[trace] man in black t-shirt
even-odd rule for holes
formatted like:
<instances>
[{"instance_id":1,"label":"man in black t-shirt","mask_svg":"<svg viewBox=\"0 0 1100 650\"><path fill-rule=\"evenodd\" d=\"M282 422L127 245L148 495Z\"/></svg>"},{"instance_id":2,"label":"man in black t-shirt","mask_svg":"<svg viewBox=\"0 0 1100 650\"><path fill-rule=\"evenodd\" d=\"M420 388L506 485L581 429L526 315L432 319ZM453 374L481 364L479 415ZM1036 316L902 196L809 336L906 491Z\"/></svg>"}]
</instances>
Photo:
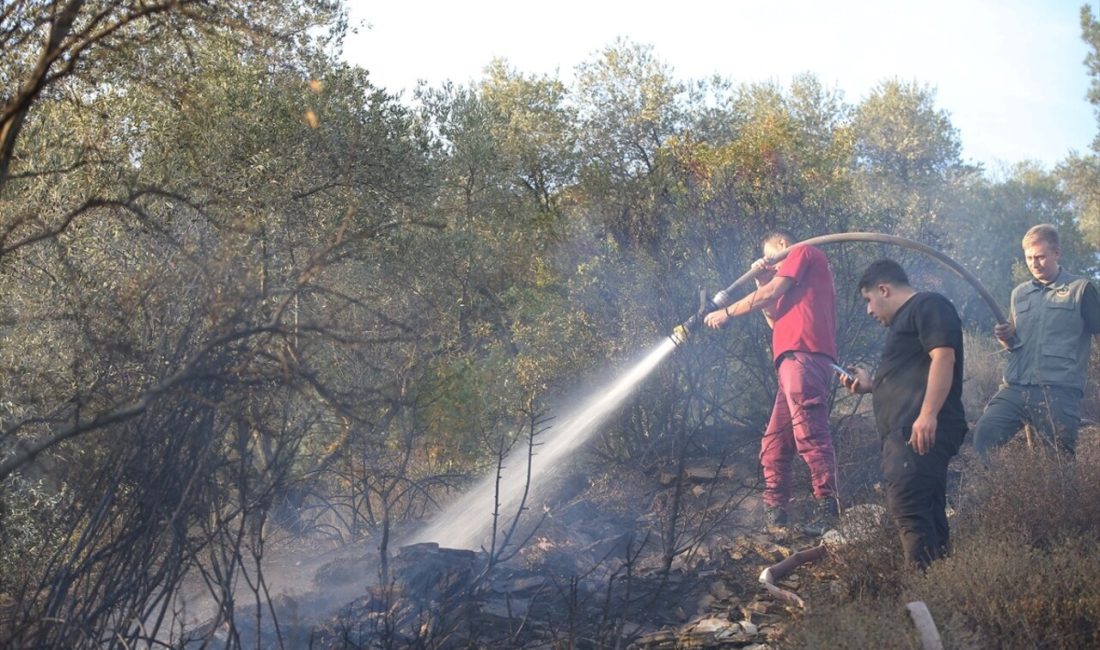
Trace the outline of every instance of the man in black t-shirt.
<instances>
[{"instance_id":1,"label":"man in black t-shirt","mask_svg":"<svg viewBox=\"0 0 1100 650\"><path fill-rule=\"evenodd\" d=\"M872 393L877 427L882 437L882 468L887 487L887 506L898 527L906 559L922 568L949 552L949 530L946 515L946 476L949 459L956 454L968 428L961 399L963 358L961 322L954 306L938 293L914 291L903 268L892 260L881 260L869 265L861 278L858 288L867 305L867 312L889 329L874 379L866 368L854 368L852 379L841 379L843 384L855 393Z\"/></svg>"}]
</instances>

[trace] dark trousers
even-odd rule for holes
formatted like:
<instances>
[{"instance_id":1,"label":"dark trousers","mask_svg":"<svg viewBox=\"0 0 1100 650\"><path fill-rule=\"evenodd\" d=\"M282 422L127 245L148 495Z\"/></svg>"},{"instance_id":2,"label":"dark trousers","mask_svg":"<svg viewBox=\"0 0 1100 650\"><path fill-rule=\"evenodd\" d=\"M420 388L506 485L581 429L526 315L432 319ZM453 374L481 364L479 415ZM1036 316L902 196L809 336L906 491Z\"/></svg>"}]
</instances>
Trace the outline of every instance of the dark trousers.
<instances>
[{"instance_id":1,"label":"dark trousers","mask_svg":"<svg viewBox=\"0 0 1100 650\"><path fill-rule=\"evenodd\" d=\"M1083 396L1082 391L1075 388L1032 385L1004 385L990 400L974 429L974 447L982 458L987 457L991 451L1006 443L1027 423L1033 426L1041 442L1073 456L1080 422L1080 403Z\"/></svg>"},{"instance_id":2,"label":"dark trousers","mask_svg":"<svg viewBox=\"0 0 1100 650\"><path fill-rule=\"evenodd\" d=\"M963 434L951 432L937 431L937 440L932 450L920 456L907 444L911 433L907 428L892 431L884 437L882 451L882 471L886 482L887 508L898 528L906 560L924 569L933 561L945 556L950 550L950 538L946 510L946 483L948 462L957 451Z\"/></svg>"}]
</instances>

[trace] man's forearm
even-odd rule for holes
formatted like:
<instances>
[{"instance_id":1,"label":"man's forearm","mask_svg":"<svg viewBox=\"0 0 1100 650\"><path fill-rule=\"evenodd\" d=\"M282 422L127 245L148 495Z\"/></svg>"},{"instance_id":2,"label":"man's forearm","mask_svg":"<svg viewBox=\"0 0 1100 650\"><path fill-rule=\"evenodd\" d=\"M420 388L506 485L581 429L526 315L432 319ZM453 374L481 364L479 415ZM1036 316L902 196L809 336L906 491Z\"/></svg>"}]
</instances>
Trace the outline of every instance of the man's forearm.
<instances>
[{"instance_id":1,"label":"man's forearm","mask_svg":"<svg viewBox=\"0 0 1100 650\"><path fill-rule=\"evenodd\" d=\"M731 317L742 316L756 310L768 310L775 306L779 300L794 284L792 279L781 276L776 276L766 284L726 308L726 313Z\"/></svg>"},{"instance_id":2,"label":"man's forearm","mask_svg":"<svg viewBox=\"0 0 1100 650\"><path fill-rule=\"evenodd\" d=\"M765 312L775 305L778 301L778 297L762 295L764 287L751 293L727 307L726 311L729 316L734 317L745 315L755 310L764 310Z\"/></svg>"},{"instance_id":3,"label":"man's forearm","mask_svg":"<svg viewBox=\"0 0 1100 650\"><path fill-rule=\"evenodd\" d=\"M953 374L955 354L953 348L936 348L930 352L932 358L928 376L925 394L920 413L926 415L937 416L945 402L953 381Z\"/></svg>"}]
</instances>

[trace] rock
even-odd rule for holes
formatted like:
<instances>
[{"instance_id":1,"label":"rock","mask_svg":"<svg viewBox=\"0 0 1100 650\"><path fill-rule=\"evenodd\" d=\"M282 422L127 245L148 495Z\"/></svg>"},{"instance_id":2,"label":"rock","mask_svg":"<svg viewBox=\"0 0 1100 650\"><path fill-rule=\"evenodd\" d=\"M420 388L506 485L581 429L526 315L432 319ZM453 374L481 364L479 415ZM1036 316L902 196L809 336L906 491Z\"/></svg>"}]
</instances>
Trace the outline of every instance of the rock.
<instances>
[{"instance_id":1,"label":"rock","mask_svg":"<svg viewBox=\"0 0 1100 650\"><path fill-rule=\"evenodd\" d=\"M728 628L714 633L714 640L721 641L731 642L739 645L752 640L753 636L745 633L738 625L734 624Z\"/></svg>"},{"instance_id":2,"label":"rock","mask_svg":"<svg viewBox=\"0 0 1100 650\"><path fill-rule=\"evenodd\" d=\"M675 644L676 640L676 634L670 630L661 630L645 635L638 640L637 644L642 647L660 647L667 644ZM672 645L667 646L672 647Z\"/></svg>"},{"instance_id":3,"label":"rock","mask_svg":"<svg viewBox=\"0 0 1100 650\"><path fill-rule=\"evenodd\" d=\"M539 592L547 583L549 578L542 576L532 576L528 577L517 577L510 579L497 579L492 581L492 590L497 593L501 594L522 595L529 595Z\"/></svg>"},{"instance_id":4,"label":"rock","mask_svg":"<svg viewBox=\"0 0 1100 650\"><path fill-rule=\"evenodd\" d=\"M860 541L871 536L885 524L887 516L886 509L877 504L858 504L845 509L840 522L839 531L830 539L826 539L826 543L845 544Z\"/></svg>"},{"instance_id":5,"label":"rock","mask_svg":"<svg viewBox=\"0 0 1100 650\"><path fill-rule=\"evenodd\" d=\"M634 535L631 533L625 533L600 540L581 550L593 558L597 563L612 558L621 558L626 556L634 541Z\"/></svg>"},{"instance_id":6,"label":"rock","mask_svg":"<svg viewBox=\"0 0 1100 650\"><path fill-rule=\"evenodd\" d=\"M734 469L729 466L707 465L696 465L685 468L682 475L685 481L692 483L709 483L721 479L732 479L735 475ZM670 487L676 483L676 474L674 470L665 469L658 474L658 481L663 487Z\"/></svg>"},{"instance_id":7,"label":"rock","mask_svg":"<svg viewBox=\"0 0 1100 650\"><path fill-rule=\"evenodd\" d=\"M556 516L565 526L572 526L579 522L592 520L599 515L598 509L593 505L586 501L579 501L570 505Z\"/></svg>"},{"instance_id":8,"label":"rock","mask_svg":"<svg viewBox=\"0 0 1100 650\"><path fill-rule=\"evenodd\" d=\"M473 575L477 554L470 550L441 548L436 543L424 543L402 547L397 558L395 574L399 582L405 586L413 597L426 600L434 600L456 594L469 585Z\"/></svg>"},{"instance_id":9,"label":"rock","mask_svg":"<svg viewBox=\"0 0 1100 650\"><path fill-rule=\"evenodd\" d=\"M737 625L726 619L715 617L707 617L690 624L686 631L690 633L714 633L731 628Z\"/></svg>"},{"instance_id":10,"label":"rock","mask_svg":"<svg viewBox=\"0 0 1100 650\"><path fill-rule=\"evenodd\" d=\"M739 538L739 545L745 550L750 550L765 560L770 563L777 563L791 554L791 550L787 547L775 543L767 540L749 537Z\"/></svg>"},{"instance_id":11,"label":"rock","mask_svg":"<svg viewBox=\"0 0 1100 650\"><path fill-rule=\"evenodd\" d=\"M775 618L776 614L772 612L773 604L769 601L756 600L740 606L740 612L743 619L758 625L762 624L764 621Z\"/></svg>"},{"instance_id":12,"label":"rock","mask_svg":"<svg viewBox=\"0 0 1100 650\"><path fill-rule=\"evenodd\" d=\"M526 616L529 608L530 600L516 598L511 600L495 599L482 603L480 608L483 613L503 619L520 618Z\"/></svg>"},{"instance_id":13,"label":"rock","mask_svg":"<svg viewBox=\"0 0 1100 650\"><path fill-rule=\"evenodd\" d=\"M798 589L801 581L798 575L794 574L785 577L777 582L776 584L784 589L793 590Z\"/></svg>"},{"instance_id":14,"label":"rock","mask_svg":"<svg viewBox=\"0 0 1100 650\"><path fill-rule=\"evenodd\" d=\"M325 589L350 584L356 581L360 581L365 584L368 582L369 570L369 564L364 558L338 558L318 568L312 579L315 587Z\"/></svg>"},{"instance_id":15,"label":"rock","mask_svg":"<svg viewBox=\"0 0 1100 650\"><path fill-rule=\"evenodd\" d=\"M721 600L729 598L734 595L732 591L724 580L717 580L710 583L709 588L709 593L717 599Z\"/></svg>"}]
</instances>

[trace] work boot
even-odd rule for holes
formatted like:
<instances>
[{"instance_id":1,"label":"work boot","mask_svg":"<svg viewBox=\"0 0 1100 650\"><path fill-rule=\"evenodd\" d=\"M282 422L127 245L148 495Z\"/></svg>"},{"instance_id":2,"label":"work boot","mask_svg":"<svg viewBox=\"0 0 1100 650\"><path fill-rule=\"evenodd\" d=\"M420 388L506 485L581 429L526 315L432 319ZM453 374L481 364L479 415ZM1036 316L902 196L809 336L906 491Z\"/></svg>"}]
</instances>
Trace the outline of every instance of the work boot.
<instances>
[{"instance_id":1,"label":"work boot","mask_svg":"<svg viewBox=\"0 0 1100 650\"><path fill-rule=\"evenodd\" d=\"M839 519L837 498L831 496L818 499L814 507L810 520L805 523L802 527L803 531L808 535L813 536L821 536L831 529L835 529L838 525Z\"/></svg>"},{"instance_id":2,"label":"work boot","mask_svg":"<svg viewBox=\"0 0 1100 650\"><path fill-rule=\"evenodd\" d=\"M788 516L787 512L784 508L777 506L765 506L765 523L767 528L782 527L788 526Z\"/></svg>"}]
</instances>

